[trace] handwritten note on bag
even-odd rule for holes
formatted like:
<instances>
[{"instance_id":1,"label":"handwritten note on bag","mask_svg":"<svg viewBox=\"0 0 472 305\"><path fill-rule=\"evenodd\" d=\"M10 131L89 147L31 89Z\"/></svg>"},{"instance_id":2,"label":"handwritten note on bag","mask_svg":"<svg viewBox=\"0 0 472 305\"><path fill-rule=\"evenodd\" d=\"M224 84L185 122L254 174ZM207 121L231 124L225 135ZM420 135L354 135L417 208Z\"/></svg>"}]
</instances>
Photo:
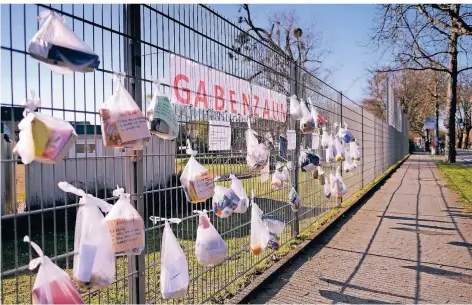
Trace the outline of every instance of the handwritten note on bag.
<instances>
[{"instance_id":1,"label":"handwritten note on bag","mask_svg":"<svg viewBox=\"0 0 472 305\"><path fill-rule=\"evenodd\" d=\"M118 114L117 125L122 142L127 142L144 138L149 137L150 135L147 124L145 118L139 109L135 110L122 112Z\"/></svg>"},{"instance_id":2,"label":"handwritten note on bag","mask_svg":"<svg viewBox=\"0 0 472 305\"><path fill-rule=\"evenodd\" d=\"M158 99L156 105L154 109L154 119L160 119L164 121L168 124L174 135L178 133L179 128L178 123L174 115L174 110L167 96L158 96L157 99Z\"/></svg>"},{"instance_id":3,"label":"handwritten note on bag","mask_svg":"<svg viewBox=\"0 0 472 305\"><path fill-rule=\"evenodd\" d=\"M130 219L112 219L107 221L108 228L109 228L112 239L113 248L115 253L124 252L137 248L141 248L144 247L144 224L142 218L134 218Z\"/></svg>"}]
</instances>

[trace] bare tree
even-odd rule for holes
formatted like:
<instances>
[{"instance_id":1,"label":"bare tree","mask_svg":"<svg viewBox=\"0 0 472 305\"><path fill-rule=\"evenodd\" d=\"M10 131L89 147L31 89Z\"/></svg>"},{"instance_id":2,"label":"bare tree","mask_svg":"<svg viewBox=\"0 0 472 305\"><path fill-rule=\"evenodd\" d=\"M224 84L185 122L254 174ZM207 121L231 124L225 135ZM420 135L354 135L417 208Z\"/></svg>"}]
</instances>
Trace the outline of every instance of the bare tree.
<instances>
[{"instance_id":1,"label":"bare tree","mask_svg":"<svg viewBox=\"0 0 472 305\"><path fill-rule=\"evenodd\" d=\"M324 58L328 55L329 51L325 46L321 33L316 31L316 25L312 24L303 25L293 11L284 11L278 12L268 17L269 28L265 28L255 23L249 4L242 4L239 9L240 14L239 21L245 31L241 31L237 34L228 56L235 61L253 62L250 66L244 65L240 68L245 70L241 73L244 78L288 95L290 94L289 77L293 62L297 64L308 73L320 78L330 72L323 65ZM314 79L312 85L318 85ZM305 81L310 82L308 76Z\"/></svg>"},{"instance_id":2,"label":"bare tree","mask_svg":"<svg viewBox=\"0 0 472 305\"><path fill-rule=\"evenodd\" d=\"M364 100L364 108L371 112L381 110L381 114L380 118L385 119L385 105L387 102L387 75L389 78L390 85L393 90L396 101L402 105L406 113L406 117L408 121L411 135L420 135L423 133L424 121L424 117L438 113L443 109L445 97L445 81L444 73L433 71L424 71L402 70L388 73L382 72L374 72L371 78L368 90L370 97Z\"/></svg>"},{"instance_id":3,"label":"bare tree","mask_svg":"<svg viewBox=\"0 0 472 305\"><path fill-rule=\"evenodd\" d=\"M472 74L462 74L459 80L458 91L458 108L456 113L458 119L462 121L462 125L457 126L459 128L458 132L460 139L457 146L462 148L467 149L469 145L469 136L472 129L472 119L471 115L472 109Z\"/></svg>"},{"instance_id":4,"label":"bare tree","mask_svg":"<svg viewBox=\"0 0 472 305\"><path fill-rule=\"evenodd\" d=\"M447 160L454 163L456 159L455 142L455 120L457 100L457 83L459 74L472 68L468 58L472 37L472 6L463 4L388 4L380 5L376 19L374 33L371 37L376 44L386 52L391 52L393 59L393 68L383 72L406 70L432 70L446 73L448 77L447 86L447 105L445 125L448 129L446 138Z\"/></svg>"}]
</instances>

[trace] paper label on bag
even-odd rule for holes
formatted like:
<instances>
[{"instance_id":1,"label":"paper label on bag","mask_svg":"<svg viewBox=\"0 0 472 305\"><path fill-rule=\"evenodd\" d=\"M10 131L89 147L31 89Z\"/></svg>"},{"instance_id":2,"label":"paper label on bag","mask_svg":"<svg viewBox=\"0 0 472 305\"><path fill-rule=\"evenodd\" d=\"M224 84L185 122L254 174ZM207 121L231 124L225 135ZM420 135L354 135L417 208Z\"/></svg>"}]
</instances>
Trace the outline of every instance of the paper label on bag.
<instances>
[{"instance_id":1,"label":"paper label on bag","mask_svg":"<svg viewBox=\"0 0 472 305\"><path fill-rule=\"evenodd\" d=\"M196 194L198 198L207 198L213 196L214 192L214 184L213 180L208 171L207 171L200 173L196 179L193 179L193 184L195 191Z\"/></svg>"},{"instance_id":2,"label":"paper label on bag","mask_svg":"<svg viewBox=\"0 0 472 305\"><path fill-rule=\"evenodd\" d=\"M177 121L174 114L174 110L167 96L158 96L157 98L157 102L154 108L153 118L155 119L159 119L165 121L169 126L173 133L173 134L177 134L179 129Z\"/></svg>"},{"instance_id":3,"label":"paper label on bag","mask_svg":"<svg viewBox=\"0 0 472 305\"><path fill-rule=\"evenodd\" d=\"M113 248L115 253L128 251L135 248L140 248L144 247L144 224L142 218L138 218L128 219L116 219L108 220L107 223L112 239Z\"/></svg>"},{"instance_id":4,"label":"paper label on bag","mask_svg":"<svg viewBox=\"0 0 472 305\"><path fill-rule=\"evenodd\" d=\"M295 150L296 148L296 134L295 130L287 130L286 134L287 136L287 150Z\"/></svg>"},{"instance_id":5,"label":"paper label on bag","mask_svg":"<svg viewBox=\"0 0 472 305\"><path fill-rule=\"evenodd\" d=\"M138 108L137 110L121 112L117 114L118 116L116 125L120 135L122 142L127 142L144 138L149 137L150 135L146 120L141 111Z\"/></svg>"},{"instance_id":6,"label":"paper label on bag","mask_svg":"<svg viewBox=\"0 0 472 305\"><path fill-rule=\"evenodd\" d=\"M90 282L90 280L97 250L97 247L93 245L81 244L79 255L79 259L78 270L76 275L76 279L85 282Z\"/></svg>"}]
</instances>

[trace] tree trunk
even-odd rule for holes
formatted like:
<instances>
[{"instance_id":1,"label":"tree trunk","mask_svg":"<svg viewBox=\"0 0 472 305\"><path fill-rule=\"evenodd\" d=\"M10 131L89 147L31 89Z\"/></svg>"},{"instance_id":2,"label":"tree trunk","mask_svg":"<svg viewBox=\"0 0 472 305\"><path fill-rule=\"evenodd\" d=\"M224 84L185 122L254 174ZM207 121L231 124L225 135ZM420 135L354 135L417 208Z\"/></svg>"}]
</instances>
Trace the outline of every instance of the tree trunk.
<instances>
[{"instance_id":1,"label":"tree trunk","mask_svg":"<svg viewBox=\"0 0 472 305\"><path fill-rule=\"evenodd\" d=\"M464 136L463 132L459 129L461 128L458 128L459 132L458 130L457 139L457 147L459 147L460 148L462 144L463 138L463 134Z\"/></svg>"},{"instance_id":2,"label":"tree trunk","mask_svg":"<svg viewBox=\"0 0 472 305\"><path fill-rule=\"evenodd\" d=\"M435 138L436 145L435 143L436 146L435 153L437 155L439 155L439 100L440 99L436 98L436 103L435 107L436 113L436 118L435 135L434 134ZM436 92L437 94L437 89Z\"/></svg>"},{"instance_id":3,"label":"tree trunk","mask_svg":"<svg viewBox=\"0 0 472 305\"><path fill-rule=\"evenodd\" d=\"M466 130L465 134L462 148L464 149L468 149L469 145L469 136L470 132L472 129L472 127L467 127Z\"/></svg>"},{"instance_id":4,"label":"tree trunk","mask_svg":"<svg viewBox=\"0 0 472 305\"><path fill-rule=\"evenodd\" d=\"M449 49L450 53L449 64L449 71L450 71L448 83L447 94L447 116L446 118L448 131L446 135L446 157L447 162L452 163L456 163L456 146L455 148L456 140L456 126L455 122L456 110L457 86L458 66L457 57L458 57L457 42L458 38L456 34L452 33L450 37L450 42Z\"/></svg>"}]
</instances>

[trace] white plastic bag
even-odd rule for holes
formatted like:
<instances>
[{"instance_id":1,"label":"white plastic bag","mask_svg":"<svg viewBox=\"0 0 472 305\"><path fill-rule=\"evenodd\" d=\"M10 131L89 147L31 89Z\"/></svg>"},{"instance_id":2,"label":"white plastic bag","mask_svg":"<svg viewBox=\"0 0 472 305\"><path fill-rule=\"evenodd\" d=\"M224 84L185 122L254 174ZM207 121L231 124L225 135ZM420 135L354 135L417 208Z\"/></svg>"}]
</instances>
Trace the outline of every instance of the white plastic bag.
<instances>
[{"instance_id":1,"label":"white plastic bag","mask_svg":"<svg viewBox=\"0 0 472 305\"><path fill-rule=\"evenodd\" d=\"M302 111L302 117L300 120L300 131L304 134L308 134L314 132L315 128L315 120L311 113L308 109L304 101L302 100L301 99L300 104Z\"/></svg>"},{"instance_id":2,"label":"white plastic bag","mask_svg":"<svg viewBox=\"0 0 472 305\"><path fill-rule=\"evenodd\" d=\"M360 154L358 148L358 144L356 140L349 142L350 147L351 159L354 161L360 161Z\"/></svg>"},{"instance_id":3,"label":"white plastic bag","mask_svg":"<svg viewBox=\"0 0 472 305\"><path fill-rule=\"evenodd\" d=\"M144 249L145 239L144 224L143 219L131 203L130 194L124 192L124 188L118 188L113 191L113 196L118 196L119 198L106 216L105 220L110 231L114 251L116 255L139 255Z\"/></svg>"},{"instance_id":4,"label":"white plastic bag","mask_svg":"<svg viewBox=\"0 0 472 305\"><path fill-rule=\"evenodd\" d=\"M154 89L154 93L150 104L147 109L146 113L146 117L148 122L148 127L153 135L154 134L160 137L167 140L171 140L175 139L178 135L179 131L179 125L176 118L173 104L171 103L169 99L166 95L162 93L161 88L161 83L156 79L153 80Z\"/></svg>"},{"instance_id":5,"label":"white plastic bag","mask_svg":"<svg viewBox=\"0 0 472 305\"><path fill-rule=\"evenodd\" d=\"M102 212L106 213L110 211L113 206L102 200L84 192L83 190L78 189L66 182L59 182L58 187L65 192L69 192L81 197L79 201L79 208L77 213L75 230L74 245L73 275L79 288L83 290L92 290L104 288L112 283L115 275L115 254L113 248L112 239L107 225Z\"/></svg>"},{"instance_id":6,"label":"white plastic bag","mask_svg":"<svg viewBox=\"0 0 472 305\"><path fill-rule=\"evenodd\" d=\"M315 121L315 124L316 128L321 128L326 125L326 121L323 116L320 115L314 106L309 96L308 98L308 101L311 106L311 114Z\"/></svg>"},{"instance_id":7,"label":"white plastic bag","mask_svg":"<svg viewBox=\"0 0 472 305\"><path fill-rule=\"evenodd\" d=\"M343 162L343 168L346 173L352 171L354 169L353 165L353 161L352 161L349 149L346 148L345 151L345 160Z\"/></svg>"},{"instance_id":8,"label":"white plastic bag","mask_svg":"<svg viewBox=\"0 0 472 305\"><path fill-rule=\"evenodd\" d=\"M33 304L85 304L77 290L74 286L67 273L52 262L48 257L44 255L40 247L35 243L30 240L28 236L25 236L23 240L25 242L30 243L31 246L40 257L33 259L29 262L29 270L34 270L39 265L40 265L34 284L32 291L32 296Z\"/></svg>"},{"instance_id":9,"label":"white plastic bag","mask_svg":"<svg viewBox=\"0 0 472 305\"><path fill-rule=\"evenodd\" d=\"M292 184L289 194L289 202L293 211L298 211L300 208L302 204L302 202L300 198L293 185Z\"/></svg>"},{"instance_id":10,"label":"white plastic bag","mask_svg":"<svg viewBox=\"0 0 472 305\"><path fill-rule=\"evenodd\" d=\"M197 234L195 248L195 254L198 261L201 265L206 267L215 265L219 264L224 261L228 250L227 246L225 242L217 231L212 224L207 214L206 210L201 211L193 211L199 214L199 225L197 229Z\"/></svg>"},{"instance_id":11,"label":"white plastic bag","mask_svg":"<svg viewBox=\"0 0 472 305\"><path fill-rule=\"evenodd\" d=\"M328 180L328 176L324 177L324 193L325 197L329 199L331 197L331 193L330 184Z\"/></svg>"},{"instance_id":12,"label":"white plastic bag","mask_svg":"<svg viewBox=\"0 0 472 305\"><path fill-rule=\"evenodd\" d=\"M258 172L264 169L264 174L266 171L266 167L269 162L269 149L265 143L259 143L256 137L257 133L250 127L250 122L248 117L248 128L246 131L247 163L251 170Z\"/></svg>"},{"instance_id":13,"label":"white plastic bag","mask_svg":"<svg viewBox=\"0 0 472 305\"><path fill-rule=\"evenodd\" d=\"M282 165L279 161L278 163L277 161L275 170L272 176L271 185L272 189L274 190L278 190L282 188L286 179L284 173L282 169Z\"/></svg>"},{"instance_id":14,"label":"white plastic bag","mask_svg":"<svg viewBox=\"0 0 472 305\"><path fill-rule=\"evenodd\" d=\"M213 211L218 217L222 218L226 218L230 216L237 208L241 200L240 199L233 190L222 186L216 185L214 194L212 198L212 203Z\"/></svg>"},{"instance_id":15,"label":"white plastic bag","mask_svg":"<svg viewBox=\"0 0 472 305\"><path fill-rule=\"evenodd\" d=\"M296 96L294 95L290 97L290 114L293 120L300 120L303 116L299 101L298 101Z\"/></svg>"},{"instance_id":16,"label":"white plastic bag","mask_svg":"<svg viewBox=\"0 0 472 305\"><path fill-rule=\"evenodd\" d=\"M148 143L150 139L150 132L147 125L146 120L142 112L129 93L122 84L119 76L113 75L115 90L113 94L102 106L99 111L101 122L101 130L104 145L110 147L120 147L138 150L142 150Z\"/></svg>"},{"instance_id":17,"label":"white plastic bag","mask_svg":"<svg viewBox=\"0 0 472 305\"><path fill-rule=\"evenodd\" d=\"M269 229L270 235L269 245L273 250L277 250L280 246L280 239L279 235L283 232L284 228L285 228L286 222L272 217L264 217L266 216L262 217L263 221Z\"/></svg>"},{"instance_id":18,"label":"white plastic bag","mask_svg":"<svg viewBox=\"0 0 472 305\"><path fill-rule=\"evenodd\" d=\"M65 19L50 10L44 10L38 17L38 23L42 23L41 27L29 42L28 51L32 57L46 64L54 72L63 74L75 71L80 72L92 72L99 67L100 61L99 56L76 35L65 23Z\"/></svg>"},{"instance_id":19,"label":"white plastic bag","mask_svg":"<svg viewBox=\"0 0 472 305\"><path fill-rule=\"evenodd\" d=\"M262 218L263 212L254 201L254 195L252 191L251 216L251 233L250 242L251 254L258 255L264 251L271 237L269 227L263 222Z\"/></svg>"},{"instance_id":20,"label":"white plastic bag","mask_svg":"<svg viewBox=\"0 0 472 305\"><path fill-rule=\"evenodd\" d=\"M336 157L336 162L341 162L345 160L345 155L344 146L341 139L338 137L335 138Z\"/></svg>"},{"instance_id":21,"label":"white plastic bag","mask_svg":"<svg viewBox=\"0 0 472 305\"><path fill-rule=\"evenodd\" d=\"M40 105L39 99L35 99L35 93L32 89L30 92L31 99L27 99L24 104L25 110L23 113L24 117L18 125L20 131L19 136L19 140L12 152L18 154L24 164L29 164L34 161L56 164L60 162L65 156L76 139L77 135L74 129L70 123L60 119L35 111Z\"/></svg>"},{"instance_id":22,"label":"white plastic bag","mask_svg":"<svg viewBox=\"0 0 472 305\"><path fill-rule=\"evenodd\" d=\"M312 172L316 170L320 163L320 159L318 155L309 150L304 150L300 152L299 160L299 164L302 172Z\"/></svg>"},{"instance_id":23,"label":"white plastic bag","mask_svg":"<svg viewBox=\"0 0 472 305\"><path fill-rule=\"evenodd\" d=\"M243 186L241 181L234 175L230 173L229 178L231 181L231 187L230 187L239 198L240 200L235 210L234 209L234 213L246 213L247 210L249 205L249 199Z\"/></svg>"},{"instance_id":24,"label":"white plastic bag","mask_svg":"<svg viewBox=\"0 0 472 305\"><path fill-rule=\"evenodd\" d=\"M189 202L196 203L203 202L212 197L215 193L214 182L210 175L209 171L196 160L195 157L199 152L192 150L189 139L187 141L187 153L191 155L191 156L184 169L182 172L180 179L186 197Z\"/></svg>"},{"instance_id":25,"label":"white plastic bag","mask_svg":"<svg viewBox=\"0 0 472 305\"><path fill-rule=\"evenodd\" d=\"M332 195L336 197L337 198L341 198L347 193L347 189L345 185L341 176L341 172L340 167L338 167L335 175L331 174L330 175L331 185L331 189Z\"/></svg>"},{"instance_id":26,"label":"white plastic bag","mask_svg":"<svg viewBox=\"0 0 472 305\"><path fill-rule=\"evenodd\" d=\"M328 136L328 146L325 152L326 152L326 162L331 163L329 162L334 162L335 160L336 155L335 140L332 134Z\"/></svg>"},{"instance_id":27,"label":"white plastic bag","mask_svg":"<svg viewBox=\"0 0 472 305\"><path fill-rule=\"evenodd\" d=\"M322 127L322 132L321 145L323 149L327 149L329 147L330 143L330 136L327 131L326 127Z\"/></svg>"},{"instance_id":28,"label":"white plastic bag","mask_svg":"<svg viewBox=\"0 0 472 305\"><path fill-rule=\"evenodd\" d=\"M322 166L318 166L317 169L318 176L317 177L319 186L320 185L324 185L325 183L325 174L324 170Z\"/></svg>"},{"instance_id":29,"label":"white plastic bag","mask_svg":"<svg viewBox=\"0 0 472 305\"><path fill-rule=\"evenodd\" d=\"M354 140L354 138L350 130L348 130L347 125L347 123L344 123L344 127L342 127L340 126L338 133L338 137L342 139L346 144L349 143Z\"/></svg>"},{"instance_id":30,"label":"white plastic bag","mask_svg":"<svg viewBox=\"0 0 472 305\"><path fill-rule=\"evenodd\" d=\"M316 133L313 133L312 136L312 149L314 150L318 150L320 147L320 135Z\"/></svg>"},{"instance_id":31,"label":"white plastic bag","mask_svg":"<svg viewBox=\"0 0 472 305\"><path fill-rule=\"evenodd\" d=\"M181 222L181 219L175 218L168 219L157 217L153 217L152 221L155 223L157 221L165 221L165 223L162 237L161 252L161 272L160 276L161 294L163 299L177 299L185 297L189 283L189 275L187 259L184 252L181 247L172 230L169 223L173 223L177 224Z\"/></svg>"}]
</instances>

